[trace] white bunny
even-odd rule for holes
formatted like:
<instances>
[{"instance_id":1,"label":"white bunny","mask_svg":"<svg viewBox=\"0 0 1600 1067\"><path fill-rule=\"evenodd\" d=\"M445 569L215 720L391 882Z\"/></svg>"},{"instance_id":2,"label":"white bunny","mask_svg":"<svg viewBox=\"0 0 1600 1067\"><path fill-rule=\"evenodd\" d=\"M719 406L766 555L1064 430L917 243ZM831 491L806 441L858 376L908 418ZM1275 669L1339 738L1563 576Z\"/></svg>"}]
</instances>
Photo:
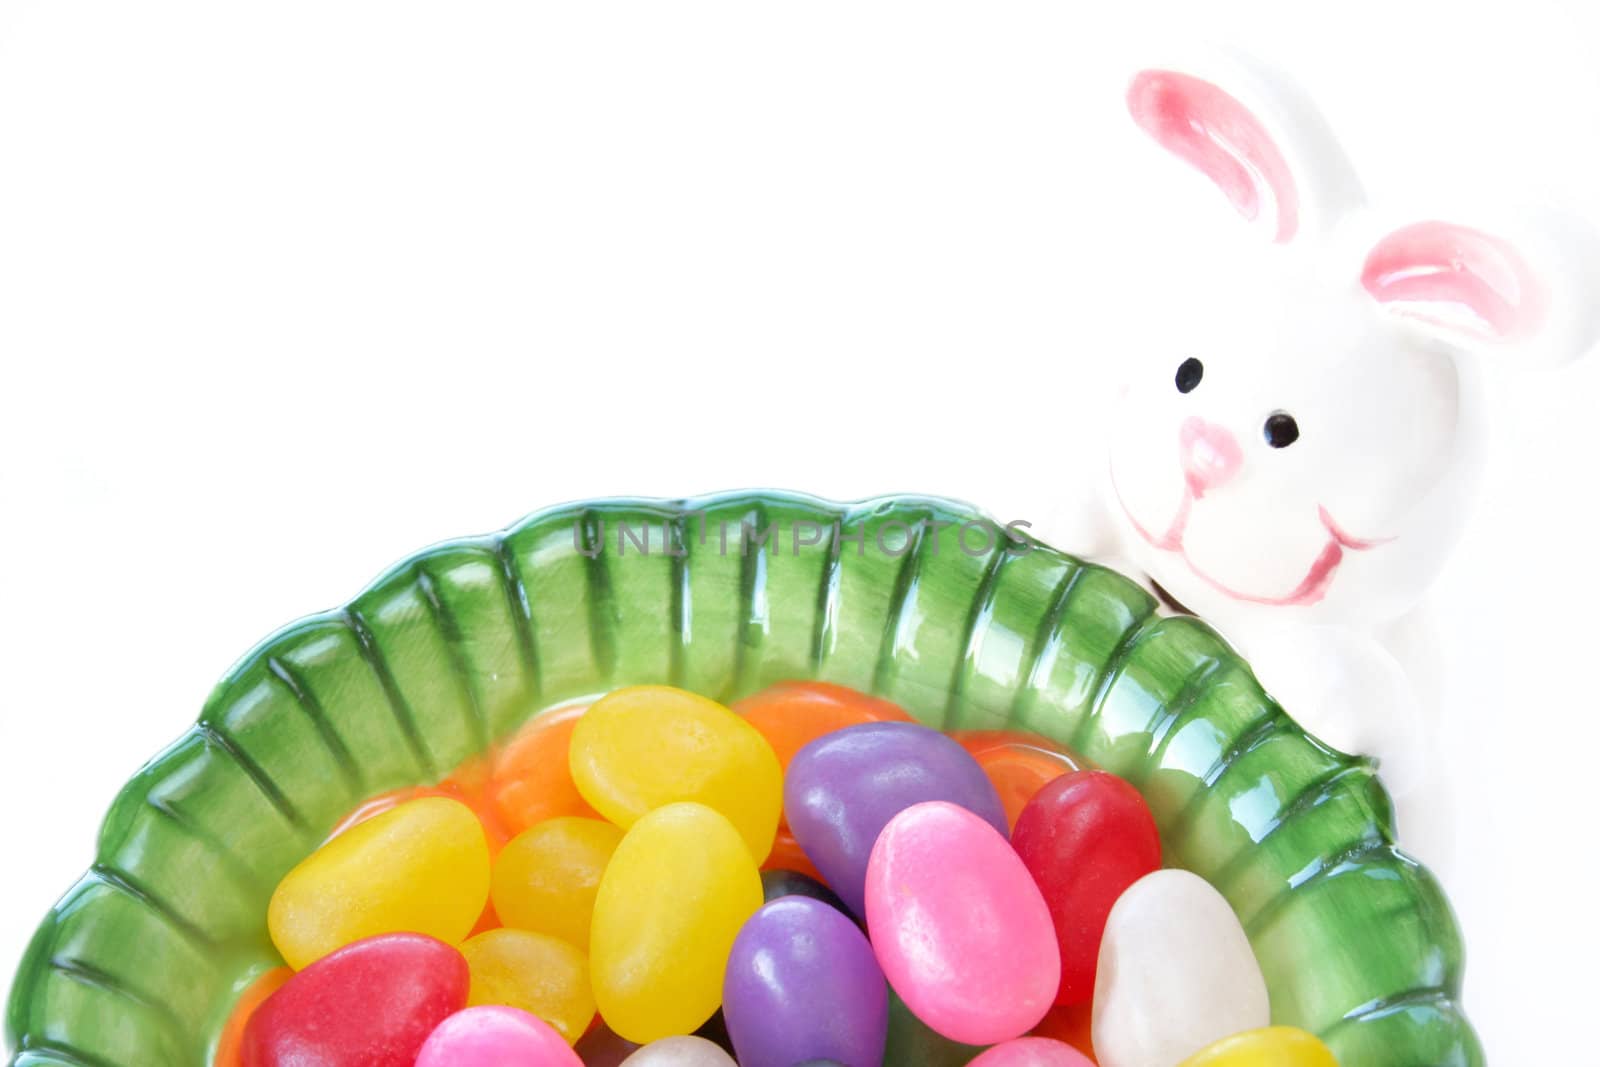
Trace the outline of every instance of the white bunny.
<instances>
[{"instance_id":1,"label":"white bunny","mask_svg":"<svg viewBox=\"0 0 1600 1067\"><path fill-rule=\"evenodd\" d=\"M1436 219L1388 226L1367 208L1360 185L1319 113L1283 78L1211 52L1136 72L1125 97L1134 121L1157 145L1199 170L1264 237L1261 276L1198 280L1199 307L1183 320L1185 342L1157 371L1129 384L1113 423L1103 489L1113 539L1092 548L1132 563L1175 601L1213 623L1248 656L1264 684L1308 731L1340 750L1377 756L1405 828L1439 768L1427 766L1430 744L1404 671L1373 635L1415 606L1461 530L1478 476L1484 430L1479 358L1558 361L1583 353L1600 331L1600 295L1592 243L1581 226L1515 233L1516 241Z\"/></svg>"}]
</instances>

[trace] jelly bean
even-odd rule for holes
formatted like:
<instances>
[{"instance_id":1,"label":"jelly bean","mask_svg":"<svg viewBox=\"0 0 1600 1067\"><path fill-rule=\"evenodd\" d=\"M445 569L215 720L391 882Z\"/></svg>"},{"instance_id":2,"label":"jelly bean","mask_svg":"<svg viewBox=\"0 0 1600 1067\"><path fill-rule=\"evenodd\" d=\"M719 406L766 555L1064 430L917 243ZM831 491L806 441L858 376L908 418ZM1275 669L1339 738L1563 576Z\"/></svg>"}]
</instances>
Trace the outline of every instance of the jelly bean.
<instances>
[{"instance_id":1,"label":"jelly bean","mask_svg":"<svg viewBox=\"0 0 1600 1067\"><path fill-rule=\"evenodd\" d=\"M505 926L547 933L583 948L588 947L594 900L602 874L623 834L615 825L596 819L560 817L534 825L507 844L493 866L490 899Z\"/></svg>"},{"instance_id":2,"label":"jelly bean","mask_svg":"<svg viewBox=\"0 0 1600 1067\"><path fill-rule=\"evenodd\" d=\"M1139 792L1117 776L1101 771L1082 771L1056 779L1041 790L1018 818L1011 842L1043 894L1050 909L1061 954L1061 986L1055 999L1058 1004L1083 1003L1093 997L1095 969L1106 919L1120 894L1137 880L1161 867L1161 845L1154 819Z\"/></svg>"},{"instance_id":3,"label":"jelly bean","mask_svg":"<svg viewBox=\"0 0 1600 1067\"><path fill-rule=\"evenodd\" d=\"M889 995L888 1032L883 1067L963 1067L982 1051L982 1047L955 1042L934 1031L915 1015L891 987Z\"/></svg>"},{"instance_id":4,"label":"jelly bean","mask_svg":"<svg viewBox=\"0 0 1600 1067\"><path fill-rule=\"evenodd\" d=\"M731 1055L733 1050L732 1040L728 1031L724 1011L720 1007L701 1025L695 1029L692 1036L711 1042Z\"/></svg>"},{"instance_id":5,"label":"jelly bean","mask_svg":"<svg viewBox=\"0 0 1600 1067\"><path fill-rule=\"evenodd\" d=\"M738 929L762 904L761 879L744 841L726 817L703 805L684 802L661 807L639 819L625 834L602 878L595 902L591 939L591 976L599 1008L608 1026L624 1038L641 1043L690 1032L710 1018L720 1004L723 972Z\"/></svg>"},{"instance_id":6,"label":"jelly bean","mask_svg":"<svg viewBox=\"0 0 1600 1067\"><path fill-rule=\"evenodd\" d=\"M1066 1043L1042 1037L1024 1037L995 1046L971 1061L969 1067L1094 1067L1092 1061Z\"/></svg>"},{"instance_id":7,"label":"jelly bean","mask_svg":"<svg viewBox=\"0 0 1600 1067\"><path fill-rule=\"evenodd\" d=\"M733 705L733 709L761 732L771 744L785 773L798 750L813 739L847 726L876 721L914 721L903 709L892 703L845 687L819 682L791 681L778 683ZM792 869L820 878L819 873L801 848L788 825L786 813L781 813L777 836L765 867Z\"/></svg>"},{"instance_id":8,"label":"jelly bean","mask_svg":"<svg viewBox=\"0 0 1600 1067\"><path fill-rule=\"evenodd\" d=\"M468 933L468 938L490 930L501 928L502 924L494 908L492 900L485 903L485 905L479 917Z\"/></svg>"},{"instance_id":9,"label":"jelly bean","mask_svg":"<svg viewBox=\"0 0 1600 1067\"><path fill-rule=\"evenodd\" d=\"M776 835L772 849L762 866L763 870L774 869L784 869L793 870L821 880L821 876L794 836L792 830L785 825L780 825Z\"/></svg>"},{"instance_id":10,"label":"jelly bean","mask_svg":"<svg viewBox=\"0 0 1600 1067\"><path fill-rule=\"evenodd\" d=\"M641 1047L636 1043L628 1041L616 1034L602 1023L592 1028L576 1045L574 1049L586 1067L619 1067L633 1053Z\"/></svg>"},{"instance_id":11,"label":"jelly bean","mask_svg":"<svg viewBox=\"0 0 1600 1067\"><path fill-rule=\"evenodd\" d=\"M571 1045L581 1037L596 1013L586 955L570 944L550 935L517 929L499 929L480 934L464 942L459 949L468 962L471 974L469 1006L496 1005L513 1007L529 1013L549 1024Z\"/></svg>"},{"instance_id":12,"label":"jelly bean","mask_svg":"<svg viewBox=\"0 0 1600 1067\"><path fill-rule=\"evenodd\" d=\"M626 829L648 812L672 802L693 801L723 814L741 834L757 864L764 860L772 848L782 800L782 773L771 747L758 731L720 704L695 694L665 686L638 686L614 691L596 702L578 722L572 736L570 760L574 782L585 799L607 818Z\"/></svg>"},{"instance_id":13,"label":"jelly bean","mask_svg":"<svg viewBox=\"0 0 1600 1067\"><path fill-rule=\"evenodd\" d=\"M1179 1067L1339 1067L1338 1062L1325 1044L1311 1034L1293 1027L1276 1026L1246 1032L1225 1038L1209 1046L1183 1062Z\"/></svg>"},{"instance_id":14,"label":"jelly bean","mask_svg":"<svg viewBox=\"0 0 1600 1067\"><path fill-rule=\"evenodd\" d=\"M1226 900L1203 879L1182 869L1165 869L1146 875L1125 891L1110 912L1101 946L1093 1012L1093 1042L1102 1067L1171 1067L1223 1037L1269 1025L1269 1005L1266 985L1242 927Z\"/></svg>"},{"instance_id":15,"label":"jelly bean","mask_svg":"<svg viewBox=\"0 0 1600 1067\"><path fill-rule=\"evenodd\" d=\"M484 832L476 815L461 802L437 796L412 800L359 824L324 844L289 872L277 886L268 906L268 927L272 941L286 962L298 970L342 946L381 933L405 931L429 935L453 944L464 938L481 915L488 897L490 860Z\"/></svg>"},{"instance_id":16,"label":"jelly bean","mask_svg":"<svg viewBox=\"0 0 1600 1067\"><path fill-rule=\"evenodd\" d=\"M492 806L484 800L479 778L486 774L481 760L472 760L461 770L436 786L410 787L390 791L370 798L343 819L328 835L329 841L349 829L411 800L433 796L458 800L472 808L483 827L491 858L496 856L509 837ZM499 927L500 922L491 904L486 904L470 934Z\"/></svg>"},{"instance_id":17,"label":"jelly bean","mask_svg":"<svg viewBox=\"0 0 1600 1067\"><path fill-rule=\"evenodd\" d=\"M1097 1058L1092 1043L1092 1003L1085 1002L1071 1005L1057 1005L1031 1030L1031 1036L1047 1037L1066 1043L1082 1053L1093 1063Z\"/></svg>"},{"instance_id":18,"label":"jelly bean","mask_svg":"<svg viewBox=\"0 0 1600 1067\"><path fill-rule=\"evenodd\" d=\"M788 895L763 906L745 924L735 942L726 969L723 998L728 1027L740 1067L787 1067L806 1058L829 1058L857 1067L875 1067L882 1062L887 1028L887 988L870 946L859 928L840 911L818 900Z\"/></svg>"},{"instance_id":19,"label":"jelly bean","mask_svg":"<svg viewBox=\"0 0 1600 1067\"><path fill-rule=\"evenodd\" d=\"M562 816L598 818L598 814L580 795L572 779L569 764L570 741L575 727L588 708L586 702L545 712L528 721L494 756L485 799L509 834L515 835L543 821Z\"/></svg>"},{"instance_id":20,"label":"jelly bean","mask_svg":"<svg viewBox=\"0 0 1600 1067\"><path fill-rule=\"evenodd\" d=\"M381 935L350 944L304 968L264 1001L246 1024L242 1050L244 1067L301 1067L308 1064L360 1064L364 1067L411 1067L426 1039L439 1023L465 1006L469 987L469 966L457 950L428 936L401 933Z\"/></svg>"},{"instance_id":21,"label":"jelly bean","mask_svg":"<svg viewBox=\"0 0 1600 1067\"><path fill-rule=\"evenodd\" d=\"M524 1011L504 1006L476 1006L460 1011L442 1022L428 1037L415 1061L415 1067L573 1067L585 1066L559 1034L543 1021Z\"/></svg>"},{"instance_id":22,"label":"jelly bean","mask_svg":"<svg viewBox=\"0 0 1600 1067\"><path fill-rule=\"evenodd\" d=\"M897 705L843 686L811 681L789 681L776 684L734 704L732 709L763 734L771 745L783 769L787 770L795 754L810 741L843 728L868 722L891 721L913 722L913 718Z\"/></svg>"},{"instance_id":23,"label":"jelly bean","mask_svg":"<svg viewBox=\"0 0 1600 1067\"><path fill-rule=\"evenodd\" d=\"M496 814L480 797L473 795L453 780L448 779L436 786L408 787L390 791L371 797L342 819L328 835L328 841L356 826L412 800L428 797L440 797L460 801L473 810L482 824L491 855L495 855L509 838Z\"/></svg>"},{"instance_id":24,"label":"jelly bean","mask_svg":"<svg viewBox=\"0 0 1600 1067\"><path fill-rule=\"evenodd\" d=\"M508 830L489 794L492 778L492 762L490 758L474 756L462 763L444 780L435 787L440 793L460 800L471 808L483 824L492 857L497 854L501 846L514 835Z\"/></svg>"},{"instance_id":25,"label":"jelly bean","mask_svg":"<svg viewBox=\"0 0 1600 1067\"><path fill-rule=\"evenodd\" d=\"M210 1067L239 1067L242 1062L242 1042L245 1028L257 1008L296 973L285 967L275 967L263 973L239 996L219 1037Z\"/></svg>"},{"instance_id":26,"label":"jelly bean","mask_svg":"<svg viewBox=\"0 0 1600 1067\"><path fill-rule=\"evenodd\" d=\"M813 878L797 871L768 869L761 872L764 900L769 903L783 896L799 896L816 900L848 916L848 910L838 896L825 885Z\"/></svg>"},{"instance_id":27,"label":"jelly bean","mask_svg":"<svg viewBox=\"0 0 1600 1067\"><path fill-rule=\"evenodd\" d=\"M910 723L887 722L848 727L809 743L795 756L785 783L786 810L795 835L826 881L856 915L864 915L864 884L868 858L881 830L901 811L923 801L945 800L974 811L1004 835L1008 829L999 797L977 763L958 744L936 730Z\"/></svg>"},{"instance_id":28,"label":"jelly bean","mask_svg":"<svg viewBox=\"0 0 1600 1067\"><path fill-rule=\"evenodd\" d=\"M871 940L885 975L910 1008L935 1031L966 1044L989 1044L1019 1037L1040 1021L1053 1002L1061 971L1049 911L1022 863L993 825L969 810L948 802L925 802L901 811L884 829L872 851L866 879L866 911Z\"/></svg>"},{"instance_id":29,"label":"jelly bean","mask_svg":"<svg viewBox=\"0 0 1600 1067\"><path fill-rule=\"evenodd\" d=\"M695 1036L672 1036L652 1042L639 1050L623 1062L623 1067L736 1067L735 1062L723 1049L711 1042Z\"/></svg>"},{"instance_id":30,"label":"jelly bean","mask_svg":"<svg viewBox=\"0 0 1600 1067\"><path fill-rule=\"evenodd\" d=\"M950 735L977 761L997 790L1007 814L1008 824L1013 827L1026 804L1048 783L1062 776L1082 769L1084 763L1068 751L1037 735L1011 731L957 731Z\"/></svg>"}]
</instances>

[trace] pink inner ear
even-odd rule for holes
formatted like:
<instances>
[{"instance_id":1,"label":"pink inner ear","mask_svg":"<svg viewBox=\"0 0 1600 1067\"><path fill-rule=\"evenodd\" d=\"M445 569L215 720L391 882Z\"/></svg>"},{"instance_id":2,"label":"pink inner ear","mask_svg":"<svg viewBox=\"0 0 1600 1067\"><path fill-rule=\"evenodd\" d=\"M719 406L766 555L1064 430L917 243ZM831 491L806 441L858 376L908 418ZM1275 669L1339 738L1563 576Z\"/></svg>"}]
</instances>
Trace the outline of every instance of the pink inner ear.
<instances>
[{"instance_id":1,"label":"pink inner ear","mask_svg":"<svg viewBox=\"0 0 1600 1067\"><path fill-rule=\"evenodd\" d=\"M1379 303L1403 305L1407 312L1432 322L1502 339L1530 335L1542 325L1548 298L1537 276L1510 244L1482 231L1440 221L1424 221L1404 227L1382 238L1368 255L1360 278L1364 287Z\"/></svg>"},{"instance_id":2,"label":"pink inner ear","mask_svg":"<svg viewBox=\"0 0 1600 1067\"><path fill-rule=\"evenodd\" d=\"M1276 207L1275 242L1291 241L1298 228L1298 197L1290 169L1265 127L1237 100L1211 83L1174 71L1146 70L1137 74L1128 90L1127 103L1136 123L1166 149L1192 165L1212 180L1244 218L1253 221L1259 217L1263 193L1269 193Z\"/></svg>"}]
</instances>

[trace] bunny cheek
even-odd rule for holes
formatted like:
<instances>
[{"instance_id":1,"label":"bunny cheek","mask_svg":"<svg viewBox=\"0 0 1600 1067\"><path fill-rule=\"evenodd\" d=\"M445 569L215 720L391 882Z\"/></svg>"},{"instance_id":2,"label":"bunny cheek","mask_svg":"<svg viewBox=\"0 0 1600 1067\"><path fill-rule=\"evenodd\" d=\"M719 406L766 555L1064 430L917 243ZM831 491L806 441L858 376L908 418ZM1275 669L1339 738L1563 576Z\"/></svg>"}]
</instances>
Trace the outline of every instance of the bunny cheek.
<instances>
[{"instance_id":1,"label":"bunny cheek","mask_svg":"<svg viewBox=\"0 0 1600 1067\"><path fill-rule=\"evenodd\" d=\"M1370 551L1386 542L1380 539L1361 539L1345 531L1324 507L1286 522L1284 515L1275 516L1277 529L1263 530L1261 516L1242 515L1221 500L1198 500L1187 486L1165 519L1140 519L1123 495L1114 466L1110 481L1121 512L1137 536L1152 549L1149 569L1162 584L1179 591L1197 587L1239 603L1285 607L1310 607L1323 601L1350 553ZM1255 537L1241 538L1241 530L1255 530Z\"/></svg>"},{"instance_id":2,"label":"bunny cheek","mask_svg":"<svg viewBox=\"0 0 1600 1067\"><path fill-rule=\"evenodd\" d=\"M1310 606L1323 601L1347 556L1347 550L1311 509L1296 508L1269 515L1244 514L1219 499L1214 507L1206 500L1195 505L1180 545L1171 557L1212 590L1238 602L1272 606Z\"/></svg>"},{"instance_id":3,"label":"bunny cheek","mask_svg":"<svg viewBox=\"0 0 1600 1067\"><path fill-rule=\"evenodd\" d=\"M1192 491L1184 491L1177 502L1170 521L1149 525L1142 523L1129 506L1117 485L1114 473L1112 483L1124 516L1140 538L1154 548L1164 551L1181 551L1183 538L1192 510L1194 502Z\"/></svg>"},{"instance_id":4,"label":"bunny cheek","mask_svg":"<svg viewBox=\"0 0 1600 1067\"><path fill-rule=\"evenodd\" d=\"M1129 407L1120 420L1113 439L1108 470L1112 498L1119 511L1132 526L1139 539L1159 549L1171 550L1178 548L1193 500L1193 494L1180 467L1174 463L1170 447L1162 447L1168 438L1160 434L1150 434L1142 428L1159 422L1160 413Z\"/></svg>"}]
</instances>

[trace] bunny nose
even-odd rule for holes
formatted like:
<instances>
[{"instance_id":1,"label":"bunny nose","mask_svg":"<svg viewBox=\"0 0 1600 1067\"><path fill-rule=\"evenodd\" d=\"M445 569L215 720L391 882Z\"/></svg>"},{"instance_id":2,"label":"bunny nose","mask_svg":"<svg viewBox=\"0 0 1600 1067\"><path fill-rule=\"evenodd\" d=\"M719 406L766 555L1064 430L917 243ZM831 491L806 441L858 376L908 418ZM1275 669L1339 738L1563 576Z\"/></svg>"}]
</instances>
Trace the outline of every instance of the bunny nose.
<instances>
[{"instance_id":1,"label":"bunny nose","mask_svg":"<svg viewBox=\"0 0 1600 1067\"><path fill-rule=\"evenodd\" d=\"M1225 428L1205 421L1197 416L1190 416L1180 425L1179 438L1180 458L1189 486L1197 498L1207 491L1222 486L1235 476L1242 464L1242 451L1235 437Z\"/></svg>"}]
</instances>

